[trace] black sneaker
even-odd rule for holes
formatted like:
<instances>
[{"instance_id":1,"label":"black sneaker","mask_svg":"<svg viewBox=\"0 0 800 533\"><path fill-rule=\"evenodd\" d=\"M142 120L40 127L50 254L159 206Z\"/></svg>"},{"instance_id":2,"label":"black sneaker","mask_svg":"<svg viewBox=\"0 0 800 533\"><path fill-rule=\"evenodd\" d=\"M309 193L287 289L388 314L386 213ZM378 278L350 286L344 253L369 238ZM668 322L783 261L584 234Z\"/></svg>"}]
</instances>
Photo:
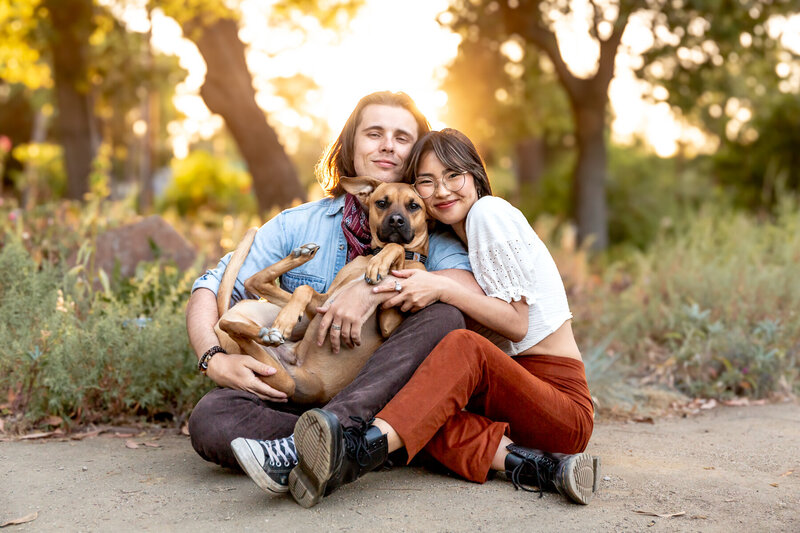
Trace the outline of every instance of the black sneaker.
<instances>
[{"instance_id":1,"label":"black sneaker","mask_svg":"<svg viewBox=\"0 0 800 533\"><path fill-rule=\"evenodd\" d=\"M295 432L300 460L297 468L293 469L289 477L289 490L296 501L303 507L312 507L344 484L353 482L364 474L378 468L386 462L388 455L387 437L376 427L371 425L371 421L366 421L358 417L349 417L358 424L356 427L342 428L337 417L330 412L320 409L312 409L302 414L295 427Z\"/></svg>"},{"instance_id":2,"label":"black sneaker","mask_svg":"<svg viewBox=\"0 0 800 533\"><path fill-rule=\"evenodd\" d=\"M298 462L294 441L294 435L290 437L272 440L260 440L240 438L234 439L231 443L231 448L237 461L246 474L262 489L270 493L281 494L288 492L288 475Z\"/></svg>"},{"instance_id":3,"label":"black sneaker","mask_svg":"<svg viewBox=\"0 0 800 533\"><path fill-rule=\"evenodd\" d=\"M539 493L543 496L542 491L558 492L576 503L587 505L598 488L600 458L584 453L571 455L554 453L548 453L512 444L507 446L508 454L505 461L506 475L512 482L516 488Z\"/></svg>"}]
</instances>

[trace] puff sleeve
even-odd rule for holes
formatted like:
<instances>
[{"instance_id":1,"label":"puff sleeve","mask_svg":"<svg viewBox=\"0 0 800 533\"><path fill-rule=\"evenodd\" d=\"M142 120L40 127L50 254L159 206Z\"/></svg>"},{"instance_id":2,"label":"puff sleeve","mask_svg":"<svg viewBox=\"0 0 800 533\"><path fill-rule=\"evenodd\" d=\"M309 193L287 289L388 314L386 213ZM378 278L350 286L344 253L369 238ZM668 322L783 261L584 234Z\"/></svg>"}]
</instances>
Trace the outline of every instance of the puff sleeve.
<instances>
[{"instance_id":1,"label":"puff sleeve","mask_svg":"<svg viewBox=\"0 0 800 533\"><path fill-rule=\"evenodd\" d=\"M470 262L477 282L488 296L498 298L507 302L518 301L524 298L530 306L536 302L536 285L537 275L535 258L544 245L532 229L522 213L502 198L490 196L480 199L474 204L469 212L466 223L466 229Z\"/></svg>"}]
</instances>

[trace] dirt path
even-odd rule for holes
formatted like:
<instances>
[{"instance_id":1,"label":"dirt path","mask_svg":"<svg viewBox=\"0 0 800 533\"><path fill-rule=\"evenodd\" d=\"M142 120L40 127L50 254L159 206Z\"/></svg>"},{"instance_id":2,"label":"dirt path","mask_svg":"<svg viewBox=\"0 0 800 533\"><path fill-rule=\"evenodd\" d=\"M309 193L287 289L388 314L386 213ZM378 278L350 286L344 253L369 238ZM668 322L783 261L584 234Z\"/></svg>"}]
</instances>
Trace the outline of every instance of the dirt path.
<instances>
[{"instance_id":1,"label":"dirt path","mask_svg":"<svg viewBox=\"0 0 800 533\"><path fill-rule=\"evenodd\" d=\"M334 530L429 531L535 530L550 531L723 531L727 533L757 531L800 531L800 406L785 404L742 408L716 408L695 417L657 420L655 424L627 423L598 424L589 451L602 456L604 470L601 490L588 508L567 504L559 495L547 494L544 498L514 490L508 482L498 479L481 486L416 468L402 468L371 474L353 485L346 486L311 510L303 510L289 498L268 498L246 478L206 463L193 453L186 436L165 436L156 441L161 447L145 447L148 436L133 437L139 448L126 448L126 439L99 436L81 441L0 442L0 524L38 511L38 517L28 524L9 526L5 531L132 531L325 531ZM684 512L682 516L665 518L635 514L637 510L666 514Z\"/></svg>"}]
</instances>

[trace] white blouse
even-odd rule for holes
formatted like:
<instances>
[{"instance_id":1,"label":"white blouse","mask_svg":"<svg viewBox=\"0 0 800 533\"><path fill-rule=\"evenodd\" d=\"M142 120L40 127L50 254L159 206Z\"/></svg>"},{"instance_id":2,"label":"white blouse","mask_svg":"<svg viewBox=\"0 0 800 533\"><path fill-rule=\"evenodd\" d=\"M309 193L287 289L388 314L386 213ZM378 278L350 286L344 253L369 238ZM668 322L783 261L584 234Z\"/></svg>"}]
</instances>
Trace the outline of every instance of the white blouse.
<instances>
[{"instance_id":1,"label":"white blouse","mask_svg":"<svg viewBox=\"0 0 800 533\"><path fill-rule=\"evenodd\" d=\"M466 221L466 231L470 263L476 280L487 295L509 302L521 300L524 296L529 306L529 324L526 336L519 342L515 343L496 335L491 340L511 356L516 355L535 345L554 332L566 321L572 318L562 280L552 257L544 244L534 231L522 213L504 199L494 196L487 196L478 200L469 211Z\"/></svg>"}]
</instances>

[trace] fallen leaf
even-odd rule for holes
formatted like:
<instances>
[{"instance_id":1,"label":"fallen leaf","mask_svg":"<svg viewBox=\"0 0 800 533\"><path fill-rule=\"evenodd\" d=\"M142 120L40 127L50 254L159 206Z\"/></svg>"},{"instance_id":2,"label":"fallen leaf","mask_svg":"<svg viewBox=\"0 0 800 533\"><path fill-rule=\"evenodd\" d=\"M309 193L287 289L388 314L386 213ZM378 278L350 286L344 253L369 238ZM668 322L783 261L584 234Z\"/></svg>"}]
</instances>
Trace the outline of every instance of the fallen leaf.
<instances>
[{"instance_id":1,"label":"fallen leaf","mask_svg":"<svg viewBox=\"0 0 800 533\"><path fill-rule=\"evenodd\" d=\"M706 410L715 408L717 405L717 401L713 398L708 400L701 405L700 404L700 409Z\"/></svg>"},{"instance_id":2,"label":"fallen leaf","mask_svg":"<svg viewBox=\"0 0 800 533\"><path fill-rule=\"evenodd\" d=\"M779 477L785 477L790 475L793 474L794 471L792 470L790 470L780 475Z\"/></svg>"},{"instance_id":3,"label":"fallen leaf","mask_svg":"<svg viewBox=\"0 0 800 533\"><path fill-rule=\"evenodd\" d=\"M118 438L129 438L135 435L132 433L119 433L115 432L113 435L113 437Z\"/></svg>"},{"instance_id":4,"label":"fallen leaf","mask_svg":"<svg viewBox=\"0 0 800 533\"><path fill-rule=\"evenodd\" d=\"M707 516L703 515L694 515L690 517L693 519L702 519L704 520L708 518Z\"/></svg>"},{"instance_id":5,"label":"fallen leaf","mask_svg":"<svg viewBox=\"0 0 800 533\"><path fill-rule=\"evenodd\" d=\"M750 405L749 398L743 397L741 398L735 398L721 402L727 406L746 406Z\"/></svg>"},{"instance_id":6,"label":"fallen leaf","mask_svg":"<svg viewBox=\"0 0 800 533\"><path fill-rule=\"evenodd\" d=\"M706 466L708 467L703 467L705 471L706 470L713 470L716 468L713 466Z\"/></svg>"},{"instance_id":7,"label":"fallen leaf","mask_svg":"<svg viewBox=\"0 0 800 533\"><path fill-rule=\"evenodd\" d=\"M669 513L663 514L650 511L639 510L635 510L632 512L639 514L649 516L653 516L663 518L669 518L681 516L685 515L685 511L682 511L674 513Z\"/></svg>"},{"instance_id":8,"label":"fallen leaf","mask_svg":"<svg viewBox=\"0 0 800 533\"><path fill-rule=\"evenodd\" d=\"M162 446L161 445L156 443L150 442L145 442L142 444L146 447L158 448Z\"/></svg>"},{"instance_id":9,"label":"fallen leaf","mask_svg":"<svg viewBox=\"0 0 800 533\"><path fill-rule=\"evenodd\" d=\"M17 525L33 521L38 517L38 511L31 514L15 519L0 524L0 528L2 528L11 525Z\"/></svg>"},{"instance_id":10,"label":"fallen leaf","mask_svg":"<svg viewBox=\"0 0 800 533\"><path fill-rule=\"evenodd\" d=\"M180 431L181 433L182 434L186 436L190 436L189 430L188 427L188 423L184 423L182 426Z\"/></svg>"},{"instance_id":11,"label":"fallen leaf","mask_svg":"<svg viewBox=\"0 0 800 533\"><path fill-rule=\"evenodd\" d=\"M647 416L649 417L641 417L633 418L633 421L638 423L642 423L655 424L655 422L652 416Z\"/></svg>"},{"instance_id":12,"label":"fallen leaf","mask_svg":"<svg viewBox=\"0 0 800 533\"><path fill-rule=\"evenodd\" d=\"M19 437L19 440L24 440L44 438L52 436L58 433L55 430L50 432L41 432L28 434L23 436Z\"/></svg>"},{"instance_id":13,"label":"fallen leaf","mask_svg":"<svg viewBox=\"0 0 800 533\"><path fill-rule=\"evenodd\" d=\"M131 440L127 440L125 444L125 447L131 449L136 449L140 446L137 443Z\"/></svg>"},{"instance_id":14,"label":"fallen leaf","mask_svg":"<svg viewBox=\"0 0 800 533\"><path fill-rule=\"evenodd\" d=\"M777 488L778 486L779 488L779 484L777 483L770 483L769 485Z\"/></svg>"},{"instance_id":15,"label":"fallen leaf","mask_svg":"<svg viewBox=\"0 0 800 533\"><path fill-rule=\"evenodd\" d=\"M75 440L82 440L88 438L97 436L107 430L103 429L99 429L97 430L81 433L70 435L70 439Z\"/></svg>"}]
</instances>

